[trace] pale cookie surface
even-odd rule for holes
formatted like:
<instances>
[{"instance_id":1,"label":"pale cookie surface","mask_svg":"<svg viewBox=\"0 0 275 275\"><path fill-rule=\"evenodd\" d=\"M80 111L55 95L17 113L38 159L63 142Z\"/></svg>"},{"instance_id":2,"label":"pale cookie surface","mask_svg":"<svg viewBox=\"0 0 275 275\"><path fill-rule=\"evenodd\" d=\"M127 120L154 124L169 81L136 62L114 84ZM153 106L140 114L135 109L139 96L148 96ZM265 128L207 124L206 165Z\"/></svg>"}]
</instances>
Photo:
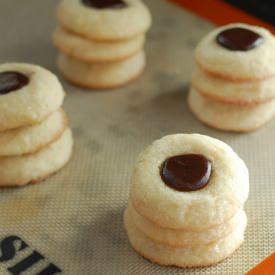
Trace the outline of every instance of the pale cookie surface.
<instances>
[{"instance_id":1,"label":"pale cookie surface","mask_svg":"<svg viewBox=\"0 0 275 275\"><path fill-rule=\"evenodd\" d=\"M234 81L248 81L256 79L264 79L275 75L275 39L271 33L267 30L259 27L242 24L231 24L214 30L207 35L198 45L195 51L195 60L204 70L219 77ZM221 31L233 27L240 27L251 30L262 36L264 40L262 44L255 48L247 51L232 51L223 47L216 42L216 37Z\"/></svg>"},{"instance_id":2,"label":"pale cookie surface","mask_svg":"<svg viewBox=\"0 0 275 275\"><path fill-rule=\"evenodd\" d=\"M190 108L196 117L202 122L214 128L227 131L244 132L254 131L269 121L275 114L275 100L271 100L270 102L260 104L253 106L240 106L231 104L227 104L214 101L202 96L194 89L192 89L189 95L188 102Z\"/></svg>"},{"instance_id":3,"label":"pale cookie surface","mask_svg":"<svg viewBox=\"0 0 275 275\"><path fill-rule=\"evenodd\" d=\"M169 229L161 227L151 222L138 213L130 203L129 204L125 214L131 218L136 228L149 238L155 242L166 245L178 247L192 247L200 245L207 244L225 237L231 233L237 226L242 220L246 219L246 214L242 209L237 212L234 217L220 225L215 226L201 231L194 231Z\"/></svg>"},{"instance_id":4,"label":"pale cookie surface","mask_svg":"<svg viewBox=\"0 0 275 275\"><path fill-rule=\"evenodd\" d=\"M275 77L268 78L264 80L257 80L245 82L234 82L225 80L206 73L202 69L195 65L192 76L192 86L203 95L221 102L236 104L241 105L252 105L262 103L274 99L275 95Z\"/></svg>"},{"instance_id":5,"label":"pale cookie surface","mask_svg":"<svg viewBox=\"0 0 275 275\"><path fill-rule=\"evenodd\" d=\"M176 134L166 136L156 141L144 151L139 156L132 175L130 189L130 198L136 210L149 220L161 227L176 229L200 230L221 224L234 216L238 210L242 207L248 196L249 188L249 180L248 171L246 165L228 145L219 140L207 136L196 134ZM160 167L165 160L171 157L185 154L198 154L202 155L212 163L212 169L211 176L207 185L200 190L189 192L178 191L167 186L162 180L160 174Z\"/></svg>"},{"instance_id":6,"label":"pale cookie surface","mask_svg":"<svg viewBox=\"0 0 275 275\"><path fill-rule=\"evenodd\" d=\"M71 155L73 142L72 137L71 130L66 129L60 138L56 141L48 146L37 152L33 154L25 155L21 156L5 157L0 157L0 186L6 187L7 186L18 186L39 181L44 179L53 173L57 171L63 167L68 161Z\"/></svg>"},{"instance_id":7,"label":"pale cookie surface","mask_svg":"<svg viewBox=\"0 0 275 275\"><path fill-rule=\"evenodd\" d=\"M58 20L60 21L61 25L68 29L85 37L96 40L116 40L127 39L143 33L147 31L151 24L151 16L147 7L139 0L124 0L126 7L119 9L106 8L100 9L89 7L83 4L82 0L62 0L58 8Z\"/></svg>"},{"instance_id":8,"label":"pale cookie surface","mask_svg":"<svg viewBox=\"0 0 275 275\"><path fill-rule=\"evenodd\" d=\"M40 123L31 126L23 127L7 131L0 132L0 156L10 156L26 154L33 153L48 145L53 142L61 136L65 129L67 125L67 120L66 115L62 109L60 109L51 115L44 121Z\"/></svg>"},{"instance_id":9,"label":"pale cookie surface","mask_svg":"<svg viewBox=\"0 0 275 275\"><path fill-rule=\"evenodd\" d=\"M131 217L124 215L124 223L130 242L133 247L139 254L153 262L161 265L165 265L183 267L200 267L213 265L223 260L228 257L240 246L244 239L244 233L246 226L246 219L242 220L238 225L233 232L224 238L206 245L200 245L192 248L174 247L160 244L153 241L136 228Z\"/></svg>"},{"instance_id":10,"label":"pale cookie surface","mask_svg":"<svg viewBox=\"0 0 275 275\"><path fill-rule=\"evenodd\" d=\"M125 59L133 55L142 49L144 44L145 36L142 34L127 40L118 41L112 42L105 42L97 41L85 38L77 35L66 30L62 28L58 28L54 33L53 38L54 43L59 50L67 55L79 60L90 62L109 62L121 60Z\"/></svg>"},{"instance_id":11,"label":"pale cookie surface","mask_svg":"<svg viewBox=\"0 0 275 275\"><path fill-rule=\"evenodd\" d=\"M58 66L63 76L69 81L79 86L89 88L95 88L102 89L113 88L121 86L137 78L142 72L145 66L145 56L143 52L139 52L139 53L133 56L126 60L116 62L101 64L85 63L64 55L63 54L59 55L58 62Z\"/></svg>"},{"instance_id":12,"label":"pale cookie surface","mask_svg":"<svg viewBox=\"0 0 275 275\"><path fill-rule=\"evenodd\" d=\"M0 65L0 73L11 71L19 72L29 78L29 83L25 86L9 93L0 95L0 131L31 125L40 122L44 120L61 106L63 102L64 94L63 90L56 76L47 70L39 66L22 63L8 63Z\"/></svg>"}]
</instances>

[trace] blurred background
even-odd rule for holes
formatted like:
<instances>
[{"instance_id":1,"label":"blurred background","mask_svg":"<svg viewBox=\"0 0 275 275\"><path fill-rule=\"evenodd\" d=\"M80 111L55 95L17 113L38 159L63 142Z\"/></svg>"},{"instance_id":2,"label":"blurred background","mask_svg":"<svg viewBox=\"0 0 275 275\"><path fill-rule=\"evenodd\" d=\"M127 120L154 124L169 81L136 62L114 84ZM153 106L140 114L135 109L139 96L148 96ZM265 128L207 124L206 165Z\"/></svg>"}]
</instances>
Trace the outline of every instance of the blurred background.
<instances>
[{"instance_id":1,"label":"blurred background","mask_svg":"<svg viewBox=\"0 0 275 275\"><path fill-rule=\"evenodd\" d=\"M247 12L264 21L274 26L275 26L275 1L273 0L224 0L224 2L226 2L242 10Z\"/></svg>"},{"instance_id":2,"label":"blurred background","mask_svg":"<svg viewBox=\"0 0 275 275\"><path fill-rule=\"evenodd\" d=\"M268 29L275 34L275 0L206 0L202 2L197 0L193 1L187 0L168 0L182 6L186 10L216 25L223 25L237 22L241 22L253 25L257 25Z\"/></svg>"}]
</instances>

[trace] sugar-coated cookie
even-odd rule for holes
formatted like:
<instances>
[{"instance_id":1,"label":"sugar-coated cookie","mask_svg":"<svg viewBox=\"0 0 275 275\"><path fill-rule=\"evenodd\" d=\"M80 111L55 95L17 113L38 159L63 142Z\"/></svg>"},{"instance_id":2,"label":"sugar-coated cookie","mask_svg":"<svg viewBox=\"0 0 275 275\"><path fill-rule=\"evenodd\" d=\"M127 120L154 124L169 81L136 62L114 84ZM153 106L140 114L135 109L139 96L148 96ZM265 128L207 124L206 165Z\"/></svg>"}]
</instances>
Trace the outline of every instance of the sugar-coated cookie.
<instances>
[{"instance_id":1,"label":"sugar-coated cookie","mask_svg":"<svg viewBox=\"0 0 275 275\"><path fill-rule=\"evenodd\" d=\"M275 60L275 38L269 31L260 27L237 23L238 24L231 24L218 28L208 34L198 45L195 51L195 61L203 70L216 76L231 81L248 81L260 79L260 80L275 76L275 66L274 68ZM228 49L231 45L224 37L218 36L222 31L227 30L233 28L241 28L245 32L234 36L232 40L236 40L237 38L246 36L245 41L254 42L250 44L254 47L248 50L237 49L237 50ZM245 33L246 29L254 32L250 35ZM221 46L216 40L220 38L219 42L227 46L225 47ZM239 43L242 47L243 42Z\"/></svg>"},{"instance_id":2,"label":"sugar-coated cookie","mask_svg":"<svg viewBox=\"0 0 275 275\"><path fill-rule=\"evenodd\" d=\"M68 129L66 129L60 138L50 145L43 148L39 151L35 153L21 156L4 157L0 157L0 186L4 187L7 186L17 186L24 185L28 183L33 183L44 179L48 177L48 176L62 168L67 162L71 155L73 142L72 137L71 131Z\"/></svg>"},{"instance_id":3,"label":"sugar-coated cookie","mask_svg":"<svg viewBox=\"0 0 275 275\"><path fill-rule=\"evenodd\" d=\"M200 245L192 248L184 247L174 247L157 243L152 240L136 228L131 216L124 215L124 224L131 244L136 251L141 255L153 262L161 265L165 265L183 267L201 267L213 265L223 260L228 257L240 246L244 239L244 233L246 226L246 219L241 220L233 232L224 238L206 245Z\"/></svg>"},{"instance_id":4,"label":"sugar-coated cookie","mask_svg":"<svg viewBox=\"0 0 275 275\"><path fill-rule=\"evenodd\" d=\"M79 60L98 63L103 62L111 62L121 60L128 58L136 53L141 50L144 44L145 37L144 34L139 35L130 39L112 42L98 41L85 38L68 31L62 28L57 28L53 36L53 40L56 47L62 52L67 55Z\"/></svg>"},{"instance_id":5,"label":"sugar-coated cookie","mask_svg":"<svg viewBox=\"0 0 275 275\"><path fill-rule=\"evenodd\" d=\"M273 87L275 83L275 69L273 65L275 58L275 38L268 30L258 27L238 23L221 27L209 33L198 45L195 52L195 66L192 77L191 90L188 100L190 108L199 120L212 127L222 130L228 131L243 132L254 131L263 125L275 115L275 91Z\"/></svg>"},{"instance_id":6,"label":"sugar-coated cookie","mask_svg":"<svg viewBox=\"0 0 275 275\"><path fill-rule=\"evenodd\" d=\"M175 134L161 138L145 149L139 156L132 174L128 206L124 213L124 224L130 242L134 249L141 255L153 262L162 265L172 265L180 267L202 267L215 264L231 255L242 243L247 222L247 218L243 208L249 192L249 175L245 164L228 145L214 138L197 134Z\"/></svg>"},{"instance_id":7,"label":"sugar-coated cookie","mask_svg":"<svg viewBox=\"0 0 275 275\"><path fill-rule=\"evenodd\" d=\"M62 105L64 94L63 90L56 76L47 70L39 66L22 63L8 63L0 65L0 132L6 130L31 125L42 121L55 111Z\"/></svg>"},{"instance_id":8,"label":"sugar-coated cookie","mask_svg":"<svg viewBox=\"0 0 275 275\"><path fill-rule=\"evenodd\" d=\"M12 156L33 153L48 145L58 139L62 134L67 126L67 119L66 115L62 109L60 109L51 115L44 121L40 123L29 126L14 129L2 132L0 132L0 156Z\"/></svg>"},{"instance_id":9,"label":"sugar-coated cookie","mask_svg":"<svg viewBox=\"0 0 275 275\"><path fill-rule=\"evenodd\" d=\"M151 16L149 11L145 5L139 0L114 0L110 1L102 0L62 0L58 8L58 19L62 26L78 34L93 40L118 40L131 38L141 34L147 31L151 24Z\"/></svg>"},{"instance_id":10,"label":"sugar-coated cookie","mask_svg":"<svg viewBox=\"0 0 275 275\"><path fill-rule=\"evenodd\" d=\"M241 82L227 81L222 78L216 77L210 74L208 74L198 66L195 64L192 76L192 86L199 92L204 96L214 100L230 104L241 105L253 105L266 102L271 100L275 98L275 77L271 77L263 80L256 80L245 82Z\"/></svg>"},{"instance_id":11,"label":"sugar-coated cookie","mask_svg":"<svg viewBox=\"0 0 275 275\"><path fill-rule=\"evenodd\" d=\"M144 68L145 64L145 56L143 52L139 52L133 56L128 59L116 62L98 64L94 63L85 63L72 58L63 54L60 54L58 60L58 66L62 74L66 79L72 83L82 87L89 88L103 89L110 88L114 88L128 83L137 78L142 72Z\"/></svg>"},{"instance_id":12,"label":"sugar-coated cookie","mask_svg":"<svg viewBox=\"0 0 275 275\"><path fill-rule=\"evenodd\" d=\"M212 100L201 95L193 88L190 93L188 99L188 103L190 108L196 117L202 122L208 125L217 129L228 131L243 132L247 132L255 130L262 126L270 120L275 114L275 100L271 100L270 102L249 106L241 106L221 103L217 101Z\"/></svg>"},{"instance_id":13,"label":"sugar-coated cookie","mask_svg":"<svg viewBox=\"0 0 275 275\"><path fill-rule=\"evenodd\" d=\"M246 214L242 209L237 211L237 213L228 221L220 225L202 230L198 231L180 230L171 229L158 226L148 220L138 213L134 208L130 202L124 215L131 217L132 221L136 228L153 241L160 244L177 247L192 247L200 245L205 245L223 238L227 236L234 231L234 230L242 220L246 220Z\"/></svg>"},{"instance_id":14,"label":"sugar-coated cookie","mask_svg":"<svg viewBox=\"0 0 275 275\"><path fill-rule=\"evenodd\" d=\"M201 230L224 223L234 216L237 211L242 208L248 196L249 188L249 180L248 171L246 165L230 147L221 141L210 137L197 134L176 134L163 137L156 141L143 152L139 156L132 175L130 190L130 199L137 211L143 216L158 226L172 229ZM176 169L175 174L185 172L181 163L185 163L188 173L184 174L184 178L185 183L181 185L181 176L175 178L168 169L170 165ZM170 177L174 183L172 186L164 180ZM180 190L176 188L185 188Z\"/></svg>"}]
</instances>

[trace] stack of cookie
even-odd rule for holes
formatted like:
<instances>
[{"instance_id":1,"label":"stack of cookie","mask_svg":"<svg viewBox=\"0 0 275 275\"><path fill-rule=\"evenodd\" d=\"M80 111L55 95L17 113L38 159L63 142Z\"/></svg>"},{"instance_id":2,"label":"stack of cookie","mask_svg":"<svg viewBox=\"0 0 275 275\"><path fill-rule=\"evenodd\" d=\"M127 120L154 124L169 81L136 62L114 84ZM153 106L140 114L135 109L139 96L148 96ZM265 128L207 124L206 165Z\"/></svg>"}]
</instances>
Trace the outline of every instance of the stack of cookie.
<instances>
[{"instance_id":1,"label":"stack of cookie","mask_svg":"<svg viewBox=\"0 0 275 275\"><path fill-rule=\"evenodd\" d=\"M72 137L71 132L67 125L67 120L66 115L61 107L64 97L64 92L56 76L50 72L38 66L22 63L8 63L0 65L0 175L0 186L16 186L39 181L44 179L61 168L66 164L70 157L72 149Z\"/></svg>"},{"instance_id":2,"label":"stack of cookie","mask_svg":"<svg viewBox=\"0 0 275 275\"><path fill-rule=\"evenodd\" d=\"M143 152L139 157L132 176L131 182L129 203L124 215L124 223L131 244L138 253L152 261L161 265L172 265L182 267L200 267L212 265L230 256L242 244L247 221L246 215L243 209L249 190L249 181L248 172L245 164L229 146L219 140L198 134L176 134L168 136L156 141Z\"/></svg>"},{"instance_id":3,"label":"stack of cookie","mask_svg":"<svg viewBox=\"0 0 275 275\"><path fill-rule=\"evenodd\" d=\"M216 29L207 35L198 45L195 52L195 67L193 73L191 91L189 97L189 104L191 109L198 119L208 125L218 129L225 130L243 132L255 130L264 124L274 116L275 112L275 91L274 87L275 81L275 38L269 31L259 27L242 24L231 24L224 27Z\"/></svg>"},{"instance_id":4,"label":"stack of cookie","mask_svg":"<svg viewBox=\"0 0 275 275\"><path fill-rule=\"evenodd\" d=\"M151 24L151 16L149 11L143 3L139 0L62 0L58 8L58 19L61 26L55 32L53 38L54 43L61 53L58 59L58 66L63 76L72 83L81 87L101 89L119 87L137 78L141 73L145 65L145 55L143 49L145 38L145 34Z\"/></svg>"}]
</instances>

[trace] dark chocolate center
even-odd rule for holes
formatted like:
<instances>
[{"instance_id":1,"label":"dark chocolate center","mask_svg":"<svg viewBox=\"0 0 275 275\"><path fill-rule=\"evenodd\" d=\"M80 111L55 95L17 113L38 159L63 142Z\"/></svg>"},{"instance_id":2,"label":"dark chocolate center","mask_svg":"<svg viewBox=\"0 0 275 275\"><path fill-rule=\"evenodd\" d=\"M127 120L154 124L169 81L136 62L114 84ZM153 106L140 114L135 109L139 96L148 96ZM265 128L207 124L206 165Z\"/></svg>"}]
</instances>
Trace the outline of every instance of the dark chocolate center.
<instances>
[{"instance_id":1,"label":"dark chocolate center","mask_svg":"<svg viewBox=\"0 0 275 275\"><path fill-rule=\"evenodd\" d=\"M29 78L26 76L18 72L12 71L8 71L0 73L0 95L2 95L7 94L11 92L19 89L23 87L29 83Z\"/></svg>"},{"instance_id":2,"label":"dark chocolate center","mask_svg":"<svg viewBox=\"0 0 275 275\"><path fill-rule=\"evenodd\" d=\"M82 0L83 3L87 6L99 9L104 9L108 8L115 9L119 9L127 7L127 5L124 1L120 0Z\"/></svg>"},{"instance_id":3,"label":"dark chocolate center","mask_svg":"<svg viewBox=\"0 0 275 275\"><path fill-rule=\"evenodd\" d=\"M172 157L165 160L161 167L160 172L161 177L165 184L170 187L178 191L195 191L205 187L208 183L211 175L211 171L212 167L211 162L202 155L196 154L186 154Z\"/></svg>"},{"instance_id":4,"label":"dark chocolate center","mask_svg":"<svg viewBox=\"0 0 275 275\"><path fill-rule=\"evenodd\" d=\"M221 32L217 35L216 40L220 45L230 50L235 51L247 51L255 48L262 44L264 40L263 37L256 33L250 30L243 28L237 27L235 28L227 29Z\"/></svg>"}]
</instances>

